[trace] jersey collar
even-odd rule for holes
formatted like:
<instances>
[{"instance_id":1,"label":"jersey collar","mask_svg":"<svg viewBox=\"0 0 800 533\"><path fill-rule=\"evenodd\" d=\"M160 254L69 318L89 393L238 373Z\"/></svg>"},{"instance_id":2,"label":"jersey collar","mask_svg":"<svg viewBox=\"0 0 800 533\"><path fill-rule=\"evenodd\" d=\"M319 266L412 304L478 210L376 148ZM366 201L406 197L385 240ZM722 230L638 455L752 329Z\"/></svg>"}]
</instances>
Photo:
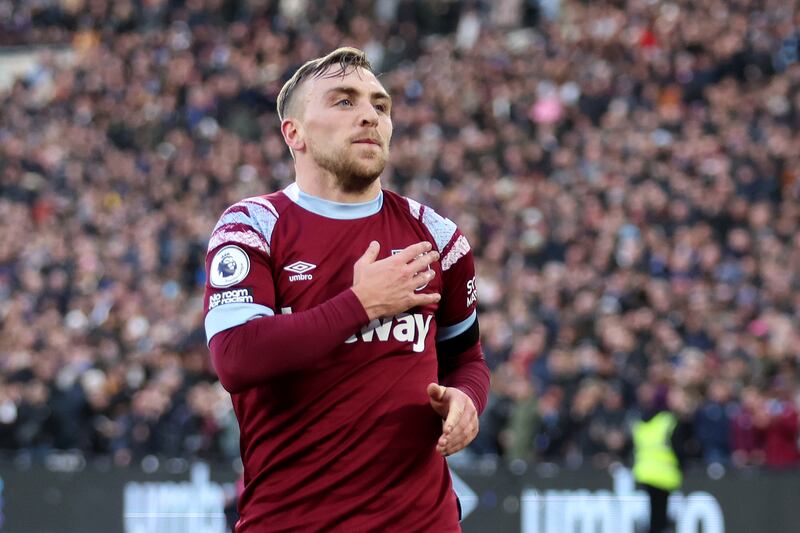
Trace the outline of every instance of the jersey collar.
<instances>
[{"instance_id":1,"label":"jersey collar","mask_svg":"<svg viewBox=\"0 0 800 533\"><path fill-rule=\"evenodd\" d=\"M348 220L363 218L373 215L379 212L382 206L383 200L383 191L381 190L376 198L367 202L353 203L344 203L331 201L307 194L301 191L296 182L286 187L283 191L292 201L302 208L324 217L335 219Z\"/></svg>"}]
</instances>

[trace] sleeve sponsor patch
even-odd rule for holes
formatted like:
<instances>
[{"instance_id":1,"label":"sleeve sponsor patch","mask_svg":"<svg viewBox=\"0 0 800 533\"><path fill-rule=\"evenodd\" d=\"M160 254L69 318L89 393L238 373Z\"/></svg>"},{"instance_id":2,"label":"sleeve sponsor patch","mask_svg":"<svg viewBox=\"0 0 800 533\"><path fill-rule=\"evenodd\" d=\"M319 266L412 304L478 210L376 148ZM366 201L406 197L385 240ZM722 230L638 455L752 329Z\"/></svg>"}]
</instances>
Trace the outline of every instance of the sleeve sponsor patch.
<instances>
[{"instance_id":1,"label":"sleeve sponsor patch","mask_svg":"<svg viewBox=\"0 0 800 533\"><path fill-rule=\"evenodd\" d=\"M474 304L477 300L477 293L476 278L474 275L467 283L467 308Z\"/></svg>"},{"instance_id":2,"label":"sleeve sponsor patch","mask_svg":"<svg viewBox=\"0 0 800 533\"><path fill-rule=\"evenodd\" d=\"M218 288L226 288L241 282L245 279L250 269L250 260L246 252L238 246L232 245L228 245L217 251L211 262L209 276L211 286Z\"/></svg>"},{"instance_id":3,"label":"sleeve sponsor patch","mask_svg":"<svg viewBox=\"0 0 800 533\"><path fill-rule=\"evenodd\" d=\"M253 292L252 288L239 288L235 289L232 289L210 295L208 308L210 310L222 305L237 303L253 303Z\"/></svg>"}]
</instances>

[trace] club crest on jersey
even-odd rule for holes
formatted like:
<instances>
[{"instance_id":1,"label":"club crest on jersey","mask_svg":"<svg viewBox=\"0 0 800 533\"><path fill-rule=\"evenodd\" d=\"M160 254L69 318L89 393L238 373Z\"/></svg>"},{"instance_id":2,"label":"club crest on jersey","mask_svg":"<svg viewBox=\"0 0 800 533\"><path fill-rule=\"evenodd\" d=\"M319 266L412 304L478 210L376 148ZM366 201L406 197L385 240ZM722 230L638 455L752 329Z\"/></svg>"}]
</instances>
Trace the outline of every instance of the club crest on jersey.
<instances>
[{"instance_id":1,"label":"club crest on jersey","mask_svg":"<svg viewBox=\"0 0 800 533\"><path fill-rule=\"evenodd\" d=\"M283 268L293 274L288 277L289 281L300 281L313 279L313 275L307 273L316 268L317 265L302 261L298 261Z\"/></svg>"},{"instance_id":2,"label":"club crest on jersey","mask_svg":"<svg viewBox=\"0 0 800 533\"><path fill-rule=\"evenodd\" d=\"M222 288L228 287L236 284L244 280L249 272L250 266L250 261L248 256L244 250L234 245L229 245L222 248L217 252L212 260L210 267L210 283L213 287Z\"/></svg>"},{"instance_id":3,"label":"club crest on jersey","mask_svg":"<svg viewBox=\"0 0 800 533\"><path fill-rule=\"evenodd\" d=\"M427 287L428 286L428 282L426 282L426 283L415 289L415 291L420 291ZM403 249L392 249L391 252L392 255L395 255L403 251ZM428 264L427 270L431 270L430 264L429 266Z\"/></svg>"}]
</instances>

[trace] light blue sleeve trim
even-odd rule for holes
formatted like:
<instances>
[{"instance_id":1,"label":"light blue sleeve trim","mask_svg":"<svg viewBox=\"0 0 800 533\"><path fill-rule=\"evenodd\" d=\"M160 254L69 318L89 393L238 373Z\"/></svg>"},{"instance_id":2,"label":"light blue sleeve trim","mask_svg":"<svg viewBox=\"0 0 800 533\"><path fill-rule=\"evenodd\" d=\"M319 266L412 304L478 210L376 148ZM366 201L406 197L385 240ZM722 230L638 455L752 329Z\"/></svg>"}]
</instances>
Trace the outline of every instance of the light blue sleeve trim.
<instances>
[{"instance_id":1,"label":"light blue sleeve trim","mask_svg":"<svg viewBox=\"0 0 800 533\"><path fill-rule=\"evenodd\" d=\"M436 341L438 342L450 339L455 337L466 331L477 320L477 310L474 310L471 315L464 320L454 325L445 327L439 329L436 336Z\"/></svg>"},{"instance_id":2,"label":"light blue sleeve trim","mask_svg":"<svg viewBox=\"0 0 800 533\"><path fill-rule=\"evenodd\" d=\"M274 311L270 308L264 305L249 303L236 303L234 304L224 304L210 310L205 317L205 327L207 343L210 343L211 338L218 333L245 323L254 318L261 316L274 316Z\"/></svg>"}]
</instances>

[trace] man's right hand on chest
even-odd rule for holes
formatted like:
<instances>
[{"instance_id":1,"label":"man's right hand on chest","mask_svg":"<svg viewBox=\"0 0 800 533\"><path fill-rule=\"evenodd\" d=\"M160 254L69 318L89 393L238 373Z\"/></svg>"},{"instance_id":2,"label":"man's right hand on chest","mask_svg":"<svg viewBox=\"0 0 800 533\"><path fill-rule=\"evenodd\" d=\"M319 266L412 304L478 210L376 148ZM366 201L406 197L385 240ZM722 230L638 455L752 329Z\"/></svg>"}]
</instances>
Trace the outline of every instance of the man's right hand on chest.
<instances>
[{"instance_id":1,"label":"man's right hand on chest","mask_svg":"<svg viewBox=\"0 0 800 533\"><path fill-rule=\"evenodd\" d=\"M380 317L391 316L401 313L415 307L437 303L441 297L439 293L420 293L415 290L430 282L434 276L434 270L428 267L439 258L439 253L433 250L430 242L421 242L408 246L400 252L384 259L377 260L381 245L376 241L372 241L364 254L354 265L354 280L352 289L365 309L370 320Z\"/></svg>"}]
</instances>

